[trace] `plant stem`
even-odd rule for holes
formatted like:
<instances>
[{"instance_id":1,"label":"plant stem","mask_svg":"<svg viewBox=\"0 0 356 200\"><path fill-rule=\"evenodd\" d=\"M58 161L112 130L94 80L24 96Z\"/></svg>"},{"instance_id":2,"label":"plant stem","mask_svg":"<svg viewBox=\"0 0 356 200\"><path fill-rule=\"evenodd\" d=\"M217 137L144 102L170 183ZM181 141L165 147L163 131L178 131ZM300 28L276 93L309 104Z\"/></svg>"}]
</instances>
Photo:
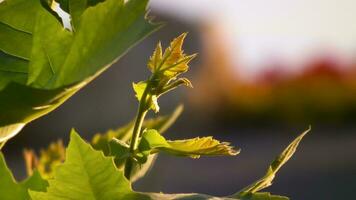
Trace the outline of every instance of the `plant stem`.
<instances>
[{"instance_id":1,"label":"plant stem","mask_svg":"<svg viewBox=\"0 0 356 200\"><path fill-rule=\"evenodd\" d=\"M130 151L131 155L134 155L135 151L137 148L143 123L148 110L147 108L146 101L148 93L149 89L150 91L150 86L149 82L148 82L139 104L139 108L138 109L134 127L132 137L131 136ZM124 172L125 177L129 180L130 180L131 173L133 166L134 161L132 157L131 157L126 160Z\"/></svg>"}]
</instances>

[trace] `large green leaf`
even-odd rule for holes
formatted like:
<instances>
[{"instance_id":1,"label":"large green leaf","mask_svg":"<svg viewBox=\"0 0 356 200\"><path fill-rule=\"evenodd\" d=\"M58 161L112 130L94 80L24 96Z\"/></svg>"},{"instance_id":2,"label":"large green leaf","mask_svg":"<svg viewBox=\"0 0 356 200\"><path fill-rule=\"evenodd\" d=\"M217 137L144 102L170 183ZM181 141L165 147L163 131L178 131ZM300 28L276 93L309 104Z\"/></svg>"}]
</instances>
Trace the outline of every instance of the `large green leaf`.
<instances>
[{"instance_id":1,"label":"large green leaf","mask_svg":"<svg viewBox=\"0 0 356 200\"><path fill-rule=\"evenodd\" d=\"M30 199L28 192L29 189L36 191L45 191L47 186L47 181L43 180L40 175L36 172L30 177L26 180L20 183L16 182L7 166L6 166L4 157L1 152L0 155L0 199L3 200L26 200Z\"/></svg>"},{"instance_id":2,"label":"large green leaf","mask_svg":"<svg viewBox=\"0 0 356 200\"><path fill-rule=\"evenodd\" d=\"M148 0L107 0L101 3L93 0L85 4L84 8L79 6L71 6L71 13L75 13L76 24L73 32L65 29L58 18L41 5L39 0L7 0L0 3L0 143L12 137L20 131L25 124L52 111L106 69L119 58L131 47L160 26L148 22L145 16ZM73 5L82 1L68 0L67 2Z\"/></svg>"},{"instance_id":3,"label":"large green leaf","mask_svg":"<svg viewBox=\"0 0 356 200\"><path fill-rule=\"evenodd\" d=\"M266 173L262 178L243 189L234 195L233 196L241 198L250 199L254 199L252 194L257 193L257 192L266 188L273 184L272 183L272 182L275 177L275 176L282 166L292 157L296 150L299 144L303 138L311 129L310 128L301 134L288 145L283 151L271 164L268 169ZM252 198L247 198L250 197Z\"/></svg>"},{"instance_id":4,"label":"large green leaf","mask_svg":"<svg viewBox=\"0 0 356 200\"><path fill-rule=\"evenodd\" d=\"M32 199L37 200L44 199L49 200L61 199L84 200L82 199L90 200L103 199L101 200L118 199L141 199L139 194L133 193L128 182L124 177L122 173L117 170L111 158L105 157L102 152L94 150L90 145L85 143L75 131L73 130L71 134L71 139L67 150L66 151L66 161L61 165L57 167L54 174L54 178L49 180L49 186L46 193L30 191Z\"/></svg>"}]
</instances>

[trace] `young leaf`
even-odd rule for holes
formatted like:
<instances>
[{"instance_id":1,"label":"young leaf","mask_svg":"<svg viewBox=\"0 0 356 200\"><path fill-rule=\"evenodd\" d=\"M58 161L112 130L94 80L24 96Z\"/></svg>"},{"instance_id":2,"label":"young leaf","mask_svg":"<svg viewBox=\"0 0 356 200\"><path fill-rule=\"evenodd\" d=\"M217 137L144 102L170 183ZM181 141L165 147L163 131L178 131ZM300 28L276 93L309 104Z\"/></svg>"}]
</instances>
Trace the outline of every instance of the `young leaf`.
<instances>
[{"instance_id":1,"label":"young leaf","mask_svg":"<svg viewBox=\"0 0 356 200\"><path fill-rule=\"evenodd\" d=\"M28 192L29 188L30 189L34 191L45 191L47 186L47 182L41 178L41 177L38 172L35 171L33 175L26 180L20 183L17 183L13 177L10 171L6 165L4 157L2 153L0 153L0 199L3 200L29 200L30 198Z\"/></svg>"},{"instance_id":2,"label":"young leaf","mask_svg":"<svg viewBox=\"0 0 356 200\"><path fill-rule=\"evenodd\" d=\"M252 184L243 189L237 193L232 196L235 196L241 198L253 194L270 186L276 174L283 165L292 157L296 150L300 142L303 138L310 130L310 128L304 132L291 142L283 152L272 162L267 171L264 177Z\"/></svg>"},{"instance_id":3,"label":"young leaf","mask_svg":"<svg viewBox=\"0 0 356 200\"><path fill-rule=\"evenodd\" d=\"M172 41L169 47L165 51L162 56L162 47L160 41L158 44L148 62L148 67L152 73L152 76L148 80L139 82L137 83L133 83L133 88L135 92L137 98L143 108L142 110L146 112L150 109L157 113L159 111L158 98L163 94L176 88L181 85L192 87L191 82L186 78L178 78L178 74L179 75L187 71L189 67L188 65L191 60L196 56L196 54L187 56L183 53L182 46L187 33L183 33Z\"/></svg>"},{"instance_id":4,"label":"young leaf","mask_svg":"<svg viewBox=\"0 0 356 200\"><path fill-rule=\"evenodd\" d=\"M222 143L216 140L211 137L195 138L191 139L171 141L167 140L154 129L144 131L139 146L139 150L145 154L155 153L160 152L164 152L178 156L188 156L194 158L198 158L203 155L206 156L213 156L226 155L233 156L238 154L240 150L234 150L228 143L224 142Z\"/></svg>"},{"instance_id":5,"label":"young leaf","mask_svg":"<svg viewBox=\"0 0 356 200\"><path fill-rule=\"evenodd\" d=\"M163 75L170 78L174 78L179 74L186 72L189 68L188 64L195 56L195 54L187 56L182 49L182 46L187 33L183 33L172 41L169 47L167 48L162 57L162 49L160 41L155 50L148 63L149 68L153 74L158 73L163 73Z\"/></svg>"},{"instance_id":6,"label":"young leaf","mask_svg":"<svg viewBox=\"0 0 356 200\"><path fill-rule=\"evenodd\" d=\"M64 28L56 16L41 5L39 0L7 0L0 3L0 106L0 144L15 135L21 130L24 125L52 111L105 70L131 47L160 26L148 22L145 17L146 13L147 0L120 0L107 0L99 4L94 0L88 1L84 9L80 6L71 6L71 13L79 13L75 23L81 25L75 28L75 32L70 32ZM75 2L72 0L58 1L64 4Z\"/></svg>"},{"instance_id":7,"label":"young leaf","mask_svg":"<svg viewBox=\"0 0 356 200\"><path fill-rule=\"evenodd\" d=\"M153 55L150 58L148 62L148 67L151 71L153 73L157 71L157 67L159 66L162 60L162 47L161 42L158 42L158 43L154 52L153 51Z\"/></svg>"}]
</instances>

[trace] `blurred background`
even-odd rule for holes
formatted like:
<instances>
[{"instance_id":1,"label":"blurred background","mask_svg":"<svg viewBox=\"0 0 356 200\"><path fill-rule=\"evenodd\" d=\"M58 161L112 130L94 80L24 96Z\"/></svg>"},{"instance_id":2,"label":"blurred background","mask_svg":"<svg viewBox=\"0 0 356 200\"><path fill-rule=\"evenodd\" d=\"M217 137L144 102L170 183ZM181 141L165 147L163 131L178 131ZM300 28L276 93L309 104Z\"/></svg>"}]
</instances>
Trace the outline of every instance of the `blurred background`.
<instances>
[{"instance_id":1,"label":"blurred background","mask_svg":"<svg viewBox=\"0 0 356 200\"><path fill-rule=\"evenodd\" d=\"M352 199L356 183L356 32L355 13L356 0L271 0L267 2L259 0L181 0L177 1L151 0L151 14L158 21L166 21L166 26L143 41L101 76L52 113L31 123L5 147L6 159L18 178L23 178L25 174L22 152L23 148L30 147L38 150L45 147L47 143L63 137L67 142L70 130L73 126L85 138L90 139L95 133L118 127L130 121L135 115L137 104L130 83L146 79L149 75L146 63L156 44L160 39L166 47L170 40L183 32L189 32L184 48L187 53L199 53L198 58L192 62L191 69L187 75L192 81L194 89L183 88L160 98L161 114L169 113L180 103L184 103L185 111L174 126L167 133L167 139L178 139L211 135L218 139L228 141L242 148L241 154L236 157L203 158L196 160L185 158L176 158L162 155L147 176L135 183L134 188L141 191L176 193L200 192L215 195L230 195L261 177L270 163L292 139L311 125L313 130L303 141L298 151L280 172L268 192L289 196L293 200L324 199Z\"/></svg>"}]
</instances>

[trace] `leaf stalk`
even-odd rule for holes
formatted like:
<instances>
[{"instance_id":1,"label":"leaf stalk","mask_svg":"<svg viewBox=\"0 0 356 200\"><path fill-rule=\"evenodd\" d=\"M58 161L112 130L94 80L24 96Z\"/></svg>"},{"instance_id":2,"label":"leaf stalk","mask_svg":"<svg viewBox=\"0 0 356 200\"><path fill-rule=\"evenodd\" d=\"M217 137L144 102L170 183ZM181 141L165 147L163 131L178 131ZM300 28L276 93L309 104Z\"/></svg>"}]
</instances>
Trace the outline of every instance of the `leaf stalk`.
<instances>
[{"instance_id":1,"label":"leaf stalk","mask_svg":"<svg viewBox=\"0 0 356 200\"><path fill-rule=\"evenodd\" d=\"M149 106L147 106L147 96L149 93L151 86L151 81L149 80L142 96L139 103L139 107L137 113L134 126L130 144L130 153L132 156L127 159L125 164L124 173L125 177L129 180L130 180L132 170L134 162L133 157L137 148L139 140L140 140L140 136L143 123L148 110L149 110Z\"/></svg>"}]
</instances>

